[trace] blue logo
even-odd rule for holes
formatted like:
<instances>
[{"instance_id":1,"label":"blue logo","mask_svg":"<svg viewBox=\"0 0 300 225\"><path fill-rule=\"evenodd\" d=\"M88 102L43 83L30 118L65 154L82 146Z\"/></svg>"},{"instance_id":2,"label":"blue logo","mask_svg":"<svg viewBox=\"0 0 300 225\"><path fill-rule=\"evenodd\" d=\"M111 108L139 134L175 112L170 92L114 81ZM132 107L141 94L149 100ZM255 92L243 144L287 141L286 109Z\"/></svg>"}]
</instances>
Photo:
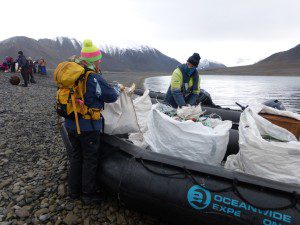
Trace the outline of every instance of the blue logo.
<instances>
[{"instance_id":1,"label":"blue logo","mask_svg":"<svg viewBox=\"0 0 300 225\"><path fill-rule=\"evenodd\" d=\"M211 200L211 193L207 190L198 185L193 185L189 190L187 196L189 204L194 208L198 210L201 210L205 208L210 204Z\"/></svg>"}]
</instances>

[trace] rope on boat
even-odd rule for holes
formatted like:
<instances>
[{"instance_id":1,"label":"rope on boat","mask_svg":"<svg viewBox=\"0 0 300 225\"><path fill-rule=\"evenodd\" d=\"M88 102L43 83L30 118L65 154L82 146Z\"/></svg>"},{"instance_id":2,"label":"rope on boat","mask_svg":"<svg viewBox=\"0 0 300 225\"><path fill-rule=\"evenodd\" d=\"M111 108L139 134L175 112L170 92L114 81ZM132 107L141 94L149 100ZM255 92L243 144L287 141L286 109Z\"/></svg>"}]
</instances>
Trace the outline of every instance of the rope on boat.
<instances>
[{"instance_id":1,"label":"rope on boat","mask_svg":"<svg viewBox=\"0 0 300 225\"><path fill-rule=\"evenodd\" d=\"M227 192L231 191L243 201L247 204L261 210L283 210L291 208L293 208L297 209L296 206L300 201L300 195L295 191L289 196L290 200L290 202L288 205L279 207L262 207L255 204L246 199L243 195L239 190L238 188L239 180L235 178L230 186L222 189L216 189L216 190L208 188L198 182L190 170L189 170L185 167L179 167L184 171L182 172L173 173L167 174L158 172L151 169L146 165L143 158L135 158L139 161L140 161L143 167L150 172L157 175L170 178L179 179L184 179L188 177L192 180L194 184L198 185L203 188L211 192L218 193L223 192ZM173 176L183 175L183 177L175 177Z\"/></svg>"}]
</instances>

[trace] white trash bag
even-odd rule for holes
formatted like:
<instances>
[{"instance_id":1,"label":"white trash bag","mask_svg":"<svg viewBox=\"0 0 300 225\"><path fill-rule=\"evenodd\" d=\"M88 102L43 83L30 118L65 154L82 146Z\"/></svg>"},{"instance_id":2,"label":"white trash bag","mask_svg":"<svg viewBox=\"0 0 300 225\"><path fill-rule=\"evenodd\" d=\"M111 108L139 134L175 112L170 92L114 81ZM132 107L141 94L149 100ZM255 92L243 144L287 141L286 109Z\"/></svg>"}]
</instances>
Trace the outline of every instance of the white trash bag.
<instances>
[{"instance_id":1,"label":"white trash bag","mask_svg":"<svg viewBox=\"0 0 300 225\"><path fill-rule=\"evenodd\" d=\"M129 133L138 132L139 128L136 115L131 96L134 89L134 85L130 88L125 87L125 91L121 91L119 97L117 101L113 103L105 103L104 110L101 112L105 120L104 133L112 135L121 134L125 134Z\"/></svg>"},{"instance_id":2,"label":"white trash bag","mask_svg":"<svg viewBox=\"0 0 300 225\"><path fill-rule=\"evenodd\" d=\"M179 121L159 111L160 104L156 104L152 109L148 117L148 130L144 136L145 140L149 145L153 151L164 154L186 159L197 162L214 165L220 165L221 162L225 155L229 139L229 131L232 125L232 121L224 121L218 120L218 123L214 122L215 127L204 126L201 122L194 122L190 120L184 121Z\"/></svg>"},{"instance_id":3,"label":"white trash bag","mask_svg":"<svg viewBox=\"0 0 300 225\"><path fill-rule=\"evenodd\" d=\"M138 124L140 129L139 133L133 133L129 134L129 140L130 140L136 145L142 148L146 148L148 145L144 140L143 134L148 130L147 123L147 119L152 107L152 103L149 94L149 90L147 89L142 96L138 97L137 98L133 100L133 103L136 114Z\"/></svg>"},{"instance_id":4,"label":"white trash bag","mask_svg":"<svg viewBox=\"0 0 300 225\"><path fill-rule=\"evenodd\" d=\"M225 164L225 168L242 172L282 182L300 185L300 142L298 142L295 136L287 130L272 123L261 116L257 113L265 112L294 118L300 120L300 115L291 112L274 109L261 104L255 104L250 106L241 114L239 126L239 145L240 149L238 154L228 156L227 160ZM266 136L271 138L264 139Z\"/></svg>"},{"instance_id":5,"label":"white trash bag","mask_svg":"<svg viewBox=\"0 0 300 225\"><path fill-rule=\"evenodd\" d=\"M182 106L182 108L178 108L177 110L177 114L180 118L189 119L197 119L201 116L200 115L204 114L205 111L202 111L201 104L194 106Z\"/></svg>"},{"instance_id":6,"label":"white trash bag","mask_svg":"<svg viewBox=\"0 0 300 225\"><path fill-rule=\"evenodd\" d=\"M133 103L136 114L138 124L142 133L146 132L148 130L147 123L147 118L151 110L152 106L151 98L150 98L148 89L146 89L143 95L133 100Z\"/></svg>"}]
</instances>

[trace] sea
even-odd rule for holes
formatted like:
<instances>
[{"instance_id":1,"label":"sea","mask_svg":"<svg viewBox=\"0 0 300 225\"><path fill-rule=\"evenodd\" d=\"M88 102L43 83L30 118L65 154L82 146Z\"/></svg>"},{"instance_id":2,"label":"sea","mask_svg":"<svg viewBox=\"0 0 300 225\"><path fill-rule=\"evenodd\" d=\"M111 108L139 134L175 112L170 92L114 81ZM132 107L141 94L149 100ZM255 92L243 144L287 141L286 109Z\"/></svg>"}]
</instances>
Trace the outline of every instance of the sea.
<instances>
[{"instance_id":1,"label":"sea","mask_svg":"<svg viewBox=\"0 0 300 225\"><path fill-rule=\"evenodd\" d=\"M214 103L223 107L228 107L234 109L240 109L236 102L241 105L246 106L253 102L258 102L262 103L267 100L274 99L281 101L287 110L297 113L300 113L300 76L266 76L224 75L201 75L201 88L209 92ZM158 76L156 77L151 77L146 79L144 83L144 87L157 92L167 93L166 92L170 84L171 76Z\"/></svg>"}]
</instances>

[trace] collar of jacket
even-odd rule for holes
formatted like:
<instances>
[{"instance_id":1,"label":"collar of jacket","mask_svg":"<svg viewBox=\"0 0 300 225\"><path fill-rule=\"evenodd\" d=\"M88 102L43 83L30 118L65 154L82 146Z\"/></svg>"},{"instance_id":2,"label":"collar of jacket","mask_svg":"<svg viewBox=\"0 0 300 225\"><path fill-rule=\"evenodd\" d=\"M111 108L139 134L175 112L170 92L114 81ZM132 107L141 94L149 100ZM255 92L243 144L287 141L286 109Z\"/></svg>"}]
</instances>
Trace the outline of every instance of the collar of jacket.
<instances>
[{"instance_id":1,"label":"collar of jacket","mask_svg":"<svg viewBox=\"0 0 300 225\"><path fill-rule=\"evenodd\" d=\"M90 69L88 70L96 71L96 69L93 63L91 63L86 61L82 58L78 56L74 58L69 61L73 61L78 64L85 68Z\"/></svg>"}]
</instances>

